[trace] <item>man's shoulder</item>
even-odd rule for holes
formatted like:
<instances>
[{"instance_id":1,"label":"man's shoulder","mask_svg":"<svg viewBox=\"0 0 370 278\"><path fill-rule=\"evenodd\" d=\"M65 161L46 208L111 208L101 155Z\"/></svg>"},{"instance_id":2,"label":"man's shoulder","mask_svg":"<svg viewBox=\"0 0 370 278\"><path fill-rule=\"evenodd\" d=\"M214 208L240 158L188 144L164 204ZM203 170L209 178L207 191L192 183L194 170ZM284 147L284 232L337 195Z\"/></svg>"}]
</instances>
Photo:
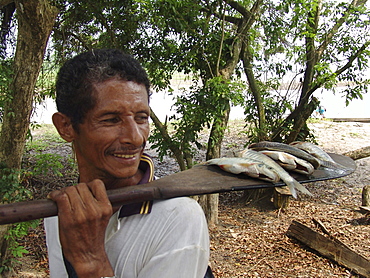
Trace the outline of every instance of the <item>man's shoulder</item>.
<instances>
[{"instance_id":1,"label":"man's shoulder","mask_svg":"<svg viewBox=\"0 0 370 278\"><path fill-rule=\"evenodd\" d=\"M174 198L163 200L158 200L154 201L153 206L157 207L156 208L170 211L174 209L181 210L197 210L195 211L201 210L201 208L199 204L193 199L189 197L176 197L178 198Z\"/></svg>"},{"instance_id":2,"label":"man's shoulder","mask_svg":"<svg viewBox=\"0 0 370 278\"><path fill-rule=\"evenodd\" d=\"M187 197L179 197L177 198L173 198L165 200L160 200L154 201L153 205L152 214L159 215L163 217L169 217L174 216L176 217L181 216L181 218L192 218L193 220L198 216L199 219L203 220L204 216L204 212L198 203L194 199Z\"/></svg>"}]
</instances>

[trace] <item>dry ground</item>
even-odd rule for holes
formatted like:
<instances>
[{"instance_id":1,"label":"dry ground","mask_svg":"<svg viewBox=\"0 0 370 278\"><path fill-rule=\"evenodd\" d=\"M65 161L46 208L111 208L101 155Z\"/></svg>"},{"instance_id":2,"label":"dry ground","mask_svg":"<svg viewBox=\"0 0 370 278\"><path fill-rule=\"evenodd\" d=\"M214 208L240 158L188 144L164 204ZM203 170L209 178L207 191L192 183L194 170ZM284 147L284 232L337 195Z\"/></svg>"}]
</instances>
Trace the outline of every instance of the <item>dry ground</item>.
<instances>
[{"instance_id":1,"label":"dry ground","mask_svg":"<svg viewBox=\"0 0 370 278\"><path fill-rule=\"evenodd\" d=\"M370 175L369 168L370 159L356 160L357 170L349 176L335 180L306 184L307 188L313 193L314 197L299 196L298 200L292 200L290 206L283 211L276 210L268 200L261 201L251 204L240 202L241 192L225 193L220 195L219 218L218 225L210 227L211 247L211 256L210 263L216 277L361 277L349 270L323 257L319 254L285 235L291 221L296 220L314 228L313 218L321 220L333 236L339 239L366 258L370 259L370 220L358 211L361 204L361 191L364 185L369 184ZM314 131L319 145L328 152L342 153L370 145L370 123L336 123L329 121L318 121L309 125ZM44 243L44 235L41 226L33 231L23 240L24 244L29 250L31 254L22 259L23 263L22 267L18 268L15 277L49 277L47 273L47 256ZM242 132L242 123L235 122L228 132L224 145L224 156L231 155L235 150L241 149L246 139ZM163 163L157 162L157 166L166 167L163 173L159 172L159 176L176 170L176 164L169 159Z\"/></svg>"}]
</instances>

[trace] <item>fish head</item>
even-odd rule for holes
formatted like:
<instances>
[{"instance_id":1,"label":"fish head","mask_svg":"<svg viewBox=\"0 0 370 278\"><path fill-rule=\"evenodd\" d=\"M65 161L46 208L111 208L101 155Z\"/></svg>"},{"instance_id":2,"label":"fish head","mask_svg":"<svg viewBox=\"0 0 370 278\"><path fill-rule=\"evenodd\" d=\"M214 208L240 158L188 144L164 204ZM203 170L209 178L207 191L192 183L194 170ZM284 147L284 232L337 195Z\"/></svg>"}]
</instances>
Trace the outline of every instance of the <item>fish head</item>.
<instances>
[{"instance_id":1,"label":"fish head","mask_svg":"<svg viewBox=\"0 0 370 278\"><path fill-rule=\"evenodd\" d=\"M236 161L233 163L223 163L219 164L219 167L225 171L235 174L239 174L253 171L254 165L255 163L238 162Z\"/></svg>"},{"instance_id":2,"label":"fish head","mask_svg":"<svg viewBox=\"0 0 370 278\"><path fill-rule=\"evenodd\" d=\"M279 175L275 172L273 168L269 167L265 167L267 166L263 164L259 164L257 165L258 169L258 177L259 179L268 181L273 183L277 183L280 179Z\"/></svg>"}]
</instances>

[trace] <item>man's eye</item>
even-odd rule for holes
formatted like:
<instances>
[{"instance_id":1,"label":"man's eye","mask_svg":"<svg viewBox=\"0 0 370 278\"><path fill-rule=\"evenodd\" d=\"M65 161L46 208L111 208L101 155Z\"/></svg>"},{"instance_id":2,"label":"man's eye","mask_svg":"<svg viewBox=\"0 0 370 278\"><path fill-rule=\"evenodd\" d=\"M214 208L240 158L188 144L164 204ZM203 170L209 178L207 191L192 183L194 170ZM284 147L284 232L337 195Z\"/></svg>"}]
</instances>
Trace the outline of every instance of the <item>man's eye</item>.
<instances>
[{"instance_id":1,"label":"man's eye","mask_svg":"<svg viewBox=\"0 0 370 278\"><path fill-rule=\"evenodd\" d=\"M110 123L117 123L118 122L118 118L107 118L109 119L104 119L103 122Z\"/></svg>"},{"instance_id":2,"label":"man's eye","mask_svg":"<svg viewBox=\"0 0 370 278\"><path fill-rule=\"evenodd\" d=\"M148 121L149 117L148 115L141 115L143 116L138 116L136 117L136 121L140 123L146 123Z\"/></svg>"}]
</instances>

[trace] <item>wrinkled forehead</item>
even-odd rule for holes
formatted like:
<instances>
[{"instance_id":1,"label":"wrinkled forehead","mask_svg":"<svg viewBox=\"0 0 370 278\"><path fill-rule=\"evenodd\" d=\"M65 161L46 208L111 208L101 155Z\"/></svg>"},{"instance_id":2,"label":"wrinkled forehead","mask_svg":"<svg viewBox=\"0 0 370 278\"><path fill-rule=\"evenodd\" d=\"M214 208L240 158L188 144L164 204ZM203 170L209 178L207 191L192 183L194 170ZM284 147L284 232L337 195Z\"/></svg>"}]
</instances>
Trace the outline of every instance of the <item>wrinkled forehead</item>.
<instances>
[{"instance_id":1,"label":"wrinkled forehead","mask_svg":"<svg viewBox=\"0 0 370 278\"><path fill-rule=\"evenodd\" d=\"M116 90L120 87L124 87L123 92L123 93L127 92L134 93L132 92L136 92L141 96L139 97L145 98L146 101L149 105L150 99L150 91L144 83L140 83L134 80L129 80L125 78L123 78L119 76L114 76L114 77L103 79L105 80L93 81L90 85L91 97L95 103L99 96L99 93L103 87L106 88L112 87L111 90ZM145 90L145 94L141 93Z\"/></svg>"}]
</instances>

